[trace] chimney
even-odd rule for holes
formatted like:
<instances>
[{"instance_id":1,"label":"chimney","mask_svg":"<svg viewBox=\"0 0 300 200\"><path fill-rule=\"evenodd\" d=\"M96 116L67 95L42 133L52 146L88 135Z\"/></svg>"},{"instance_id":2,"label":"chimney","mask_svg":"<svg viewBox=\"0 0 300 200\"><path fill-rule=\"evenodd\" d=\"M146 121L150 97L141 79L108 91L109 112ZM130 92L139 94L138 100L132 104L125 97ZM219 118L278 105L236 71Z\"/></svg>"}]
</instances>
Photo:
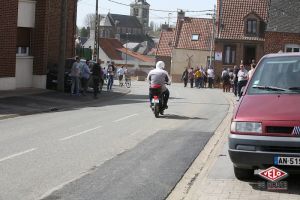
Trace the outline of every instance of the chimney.
<instances>
[{"instance_id":1,"label":"chimney","mask_svg":"<svg viewBox=\"0 0 300 200\"><path fill-rule=\"evenodd\" d=\"M161 30L164 31L168 31L169 27L170 26L166 23L161 25Z\"/></svg>"},{"instance_id":2,"label":"chimney","mask_svg":"<svg viewBox=\"0 0 300 200\"><path fill-rule=\"evenodd\" d=\"M184 20L185 16L185 12L183 10L179 10L177 14L177 17L178 21L183 20Z\"/></svg>"}]
</instances>

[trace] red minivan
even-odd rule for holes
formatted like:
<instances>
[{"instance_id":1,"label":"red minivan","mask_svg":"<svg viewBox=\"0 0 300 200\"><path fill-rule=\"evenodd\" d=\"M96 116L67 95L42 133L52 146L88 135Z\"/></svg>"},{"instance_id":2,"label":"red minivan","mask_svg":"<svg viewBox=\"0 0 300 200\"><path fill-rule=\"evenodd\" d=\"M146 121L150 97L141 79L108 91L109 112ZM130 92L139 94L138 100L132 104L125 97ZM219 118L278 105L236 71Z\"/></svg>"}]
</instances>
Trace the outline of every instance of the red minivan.
<instances>
[{"instance_id":1,"label":"red minivan","mask_svg":"<svg viewBox=\"0 0 300 200\"><path fill-rule=\"evenodd\" d=\"M258 64L252 77L247 86L244 88L242 97L238 103L233 116L229 138L229 154L234 166L235 177L242 180L252 177L255 169L264 169L273 166L292 172L300 172L300 53L279 53L277 54L270 54L263 57Z\"/></svg>"}]
</instances>

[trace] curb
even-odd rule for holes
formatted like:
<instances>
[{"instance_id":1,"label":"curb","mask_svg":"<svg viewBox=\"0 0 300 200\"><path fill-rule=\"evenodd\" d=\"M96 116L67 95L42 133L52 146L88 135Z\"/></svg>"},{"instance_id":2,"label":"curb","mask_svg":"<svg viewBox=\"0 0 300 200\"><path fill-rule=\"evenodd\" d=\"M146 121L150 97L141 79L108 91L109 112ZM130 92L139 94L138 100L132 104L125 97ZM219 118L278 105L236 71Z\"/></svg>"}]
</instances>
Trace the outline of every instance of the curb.
<instances>
[{"instance_id":1,"label":"curb","mask_svg":"<svg viewBox=\"0 0 300 200\"><path fill-rule=\"evenodd\" d=\"M204 172L205 167L214 156L216 149L221 145L222 145L227 137L226 131L230 126L234 104L234 100L224 94L225 97L229 103L228 113L216 130L213 135L200 153L180 180L170 193L166 199L167 200L184 200L189 194L190 196L190 191L199 175Z\"/></svg>"}]
</instances>

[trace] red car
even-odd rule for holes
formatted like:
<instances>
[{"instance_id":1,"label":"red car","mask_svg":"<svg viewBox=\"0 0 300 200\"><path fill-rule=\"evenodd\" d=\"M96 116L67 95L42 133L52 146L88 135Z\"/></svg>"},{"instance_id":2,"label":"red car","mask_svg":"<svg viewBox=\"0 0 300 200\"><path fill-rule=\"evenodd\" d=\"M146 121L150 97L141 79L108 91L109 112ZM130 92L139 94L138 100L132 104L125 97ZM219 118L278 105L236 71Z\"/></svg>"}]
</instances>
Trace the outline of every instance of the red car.
<instances>
[{"instance_id":1,"label":"red car","mask_svg":"<svg viewBox=\"0 0 300 200\"><path fill-rule=\"evenodd\" d=\"M239 179L246 179L252 177L255 169L264 169L273 166L292 172L300 172L300 53L281 53L277 54L272 54L264 56L259 62L251 79L243 90L243 94L236 108L233 116L229 138L229 154L234 166L235 176Z\"/></svg>"}]
</instances>

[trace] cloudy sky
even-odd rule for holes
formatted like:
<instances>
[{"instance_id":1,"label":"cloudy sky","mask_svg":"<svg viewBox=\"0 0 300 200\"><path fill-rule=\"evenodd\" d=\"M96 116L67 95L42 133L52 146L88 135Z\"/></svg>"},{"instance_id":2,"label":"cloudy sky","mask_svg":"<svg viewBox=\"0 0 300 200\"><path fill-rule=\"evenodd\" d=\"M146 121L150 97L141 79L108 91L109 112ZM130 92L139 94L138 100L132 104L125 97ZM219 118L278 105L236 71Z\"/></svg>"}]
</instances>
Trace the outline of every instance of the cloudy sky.
<instances>
[{"instance_id":1,"label":"cloudy sky","mask_svg":"<svg viewBox=\"0 0 300 200\"><path fill-rule=\"evenodd\" d=\"M154 9L172 11L176 11L177 9L181 9L185 10L194 11L213 10L215 3L216 5L216 0L146 0L151 5L150 9ZM109 12L116 14L121 14L130 15L130 7L112 2L109 0L99 0L99 8L100 14L106 14ZM85 16L91 13L95 13L95 4L96 0L79 0L78 4L78 8L77 25L80 27L85 26ZM152 11L150 11L150 21L153 21L158 24L168 22L168 15L170 20L170 24L174 24L176 21L176 13ZM189 12L185 15L192 17L210 17L206 14L210 12ZM113 0L119 2L123 4L130 4L135 0Z\"/></svg>"}]
</instances>

